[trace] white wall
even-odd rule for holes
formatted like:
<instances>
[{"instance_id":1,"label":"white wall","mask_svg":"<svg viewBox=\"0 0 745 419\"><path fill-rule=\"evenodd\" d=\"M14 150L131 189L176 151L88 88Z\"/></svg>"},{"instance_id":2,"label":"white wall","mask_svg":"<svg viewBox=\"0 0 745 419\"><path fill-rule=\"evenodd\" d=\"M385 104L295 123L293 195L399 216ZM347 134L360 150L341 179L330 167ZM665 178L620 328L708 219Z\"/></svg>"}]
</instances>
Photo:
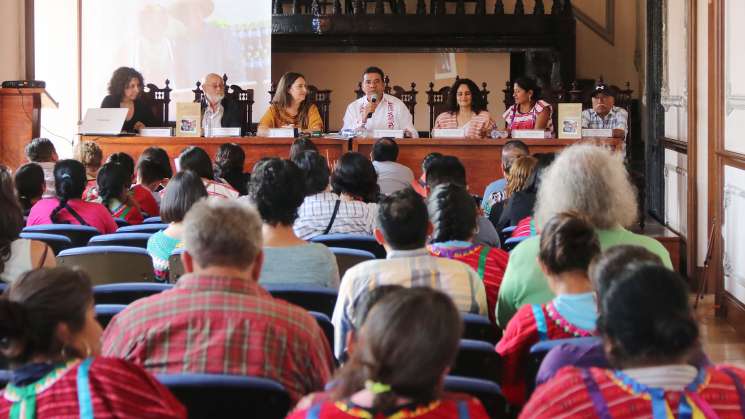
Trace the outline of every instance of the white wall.
<instances>
[{"instance_id":1,"label":"white wall","mask_svg":"<svg viewBox=\"0 0 745 419\"><path fill-rule=\"evenodd\" d=\"M4 80L23 79L25 74L24 41L24 13L23 0L0 0L0 14L3 18L3 22L0 26L0 80Z\"/></svg>"}]
</instances>

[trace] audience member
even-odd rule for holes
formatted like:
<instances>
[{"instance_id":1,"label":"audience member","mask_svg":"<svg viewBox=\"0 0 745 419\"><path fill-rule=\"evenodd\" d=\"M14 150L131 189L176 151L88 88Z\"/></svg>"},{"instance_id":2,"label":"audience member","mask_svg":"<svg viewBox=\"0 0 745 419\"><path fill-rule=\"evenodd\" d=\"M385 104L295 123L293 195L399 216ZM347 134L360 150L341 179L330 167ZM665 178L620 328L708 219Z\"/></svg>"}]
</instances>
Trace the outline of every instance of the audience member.
<instances>
[{"instance_id":1,"label":"audience member","mask_svg":"<svg viewBox=\"0 0 745 419\"><path fill-rule=\"evenodd\" d=\"M0 401L0 416L14 418L108 417L151 418L187 418L187 411L166 388L140 367L119 359L100 357L101 328L96 319L91 281L84 272L62 267L29 271L15 282L0 298L0 353L11 362L13 369L10 380Z\"/></svg>"},{"instance_id":2,"label":"audience member","mask_svg":"<svg viewBox=\"0 0 745 419\"><path fill-rule=\"evenodd\" d=\"M86 171L86 177L88 184L95 184L98 171L102 165L103 161L103 154L101 149L95 141L87 141L82 143L81 148L81 161L85 167Z\"/></svg>"},{"instance_id":3,"label":"audience member","mask_svg":"<svg viewBox=\"0 0 745 419\"><path fill-rule=\"evenodd\" d=\"M377 176L371 162L358 153L345 153L339 160L331 177L331 182L334 192L328 190L329 169L325 158L317 153L305 152L299 162L305 178L306 196L298 211L298 217L293 226L296 235L304 241L320 235L338 233L372 235L375 224L375 218L378 206L373 198L378 193Z\"/></svg>"},{"instance_id":4,"label":"audience member","mask_svg":"<svg viewBox=\"0 0 745 419\"><path fill-rule=\"evenodd\" d=\"M106 330L103 339L104 354L132 360L154 373L203 373L248 375L272 379L282 384L295 403L304 394L322 389L331 374L332 356L328 343L316 320L303 309L272 297L257 283L263 262L261 224L258 214L248 205L232 200L203 200L193 205L184 219L183 233L185 250L181 258L186 272L172 290L135 301L113 319Z\"/></svg>"},{"instance_id":5,"label":"audience member","mask_svg":"<svg viewBox=\"0 0 745 419\"><path fill-rule=\"evenodd\" d=\"M487 217L490 217L491 209L505 200L505 191L507 184L507 177L513 162L517 157L529 155L528 147L521 140L511 140L506 142L502 149L501 156L501 167L504 177L490 183L485 189L481 203L481 207Z\"/></svg>"},{"instance_id":6,"label":"audience member","mask_svg":"<svg viewBox=\"0 0 745 419\"><path fill-rule=\"evenodd\" d=\"M541 90L534 79L522 77L514 80L513 91L513 98L515 103L504 112L503 117L506 123L506 128L508 131L517 130L544 130L553 134L553 127L552 116L553 110L551 105L547 102L541 99Z\"/></svg>"},{"instance_id":7,"label":"audience member","mask_svg":"<svg viewBox=\"0 0 745 419\"><path fill-rule=\"evenodd\" d=\"M144 88L144 81L141 73L134 69L129 67L120 67L113 73L108 85L108 94L103 100L101 104L101 108L127 108L127 114L121 131L130 132L135 132L142 128L156 126L158 123L149 106L142 100L141 95Z\"/></svg>"},{"instance_id":8,"label":"audience member","mask_svg":"<svg viewBox=\"0 0 745 419\"><path fill-rule=\"evenodd\" d=\"M222 77L214 73L210 73L203 78L201 86L203 93L201 104L202 120L202 126L205 132L206 137L212 136L212 128L232 127L241 127L241 110L234 101L230 100L225 97L226 90L224 81Z\"/></svg>"},{"instance_id":9,"label":"audience member","mask_svg":"<svg viewBox=\"0 0 745 419\"><path fill-rule=\"evenodd\" d=\"M467 189L466 173L465 168L461 162L454 156L445 156L433 159L429 164L426 173L427 195L437 186L441 184L449 183L457 185ZM492 223L480 213L477 220L477 226L476 235L473 240L474 243L486 245L490 247L500 247L500 243L499 236Z\"/></svg>"},{"instance_id":10,"label":"audience member","mask_svg":"<svg viewBox=\"0 0 745 419\"><path fill-rule=\"evenodd\" d=\"M58 157L54 144L47 138L34 138L25 148L25 154L28 161L39 164L42 168L45 174L46 188L43 198L49 198L54 196L55 186L54 168L57 161Z\"/></svg>"},{"instance_id":11,"label":"audience member","mask_svg":"<svg viewBox=\"0 0 745 419\"><path fill-rule=\"evenodd\" d=\"M410 187L414 179L413 172L408 167L396 162L399 152L398 146L393 138L381 138L374 143L371 155L373 165L378 176L378 183L381 194L388 195L399 190Z\"/></svg>"},{"instance_id":12,"label":"audience member","mask_svg":"<svg viewBox=\"0 0 745 419\"><path fill-rule=\"evenodd\" d=\"M371 309L376 304L384 297L389 294L405 289L405 287L398 285L384 285L375 288L366 293L361 294L353 304L356 316L353 322L351 323L345 339L345 346L346 350L342 359L347 361L349 356L354 352L357 344L359 332L364 324Z\"/></svg>"},{"instance_id":13,"label":"audience member","mask_svg":"<svg viewBox=\"0 0 745 419\"><path fill-rule=\"evenodd\" d=\"M450 89L447 99L447 110L436 117L433 129L463 129L466 138L489 138L494 124L488 111L482 93L474 82L469 79L462 79L456 78L456 80Z\"/></svg>"},{"instance_id":14,"label":"audience member","mask_svg":"<svg viewBox=\"0 0 745 419\"><path fill-rule=\"evenodd\" d=\"M420 177L412 182L412 186L415 191L425 198L427 197L426 184L426 175L427 169L431 163L437 158L443 157L442 153L436 152L432 152L425 156L422 162L421 168L422 170Z\"/></svg>"},{"instance_id":15,"label":"audience member","mask_svg":"<svg viewBox=\"0 0 745 419\"><path fill-rule=\"evenodd\" d=\"M226 182L243 196L248 194L248 183L250 179L250 174L244 173L245 157L245 153L242 147L234 143L226 143L219 146L215 157L214 172L216 177Z\"/></svg>"},{"instance_id":16,"label":"audience member","mask_svg":"<svg viewBox=\"0 0 745 419\"><path fill-rule=\"evenodd\" d=\"M137 163L136 174L136 184L132 185L130 192L133 198L138 204L142 213L148 216L156 216L159 212L159 203L155 196L160 196L156 191L163 183L166 177L161 165L157 162L149 158L144 158L141 156Z\"/></svg>"},{"instance_id":17,"label":"audience member","mask_svg":"<svg viewBox=\"0 0 745 419\"><path fill-rule=\"evenodd\" d=\"M331 288L339 288L339 274L336 259L332 252L323 244L306 242L298 238L293 231L293 224L297 217L298 209L303 202L305 195L305 186L302 180L302 172L292 161L273 158L256 165L249 186L249 199L256 206L263 222L264 261L259 279L260 284L308 284Z\"/></svg>"},{"instance_id":18,"label":"audience member","mask_svg":"<svg viewBox=\"0 0 745 419\"><path fill-rule=\"evenodd\" d=\"M318 148L310 138L306 137L301 137L294 140L290 148L289 159L297 164L296 159L302 154L306 151L313 151L318 152Z\"/></svg>"},{"instance_id":19,"label":"audience member","mask_svg":"<svg viewBox=\"0 0 745 419\"><path fill-rule=\"evenodd\" d=\"M600 304L602 315L598 320L598 327L612 370L595 368L581 369L570 367L562 369L553 379L538 388L522 412L522 418L554 418L570 413L576 417L744 417L745 407L742 402L745 371L737 367L725 366L696 367L688 364L689 355L699 349L699 328L689 304L690 295L684 279L677 274L657 264L629 264L603 294Z\"/></svg>"},{"instance_id":20,"label":"audience member","mask_svg":"<svg viewBox=\"0 0 745 419\"><path fill-rule=\"evenodd\" d=\"M215 180L213 168L209 156L202 148L194 146L187 147L180 155L179 160L180 170L191 170L201 177L207 191L210 196L221 198L237 198L240 193L226 183Z\"/></svg>"},{"instance_id":21,"label":"audience member","mask_svg":"<svg viewBox=\"0 0 745 419\"><path fill-rule=\"evenodd\" d=\"M128 194L128 186L131 182L131 179L123 166L118 163L106 163L100 168L97 179L97 190L102 204L106 207L113 217L121 219L132 225L141 224L144 219L140 211L138 206Z\"/></svg>"},{"instance_id":22,"label":"audience member","mask_svg":"<svg viewBox=\"0 0 745 419\"><path fill-rule=\"evenodd\" d=\"M541 182L535 209L536 226L541 230L544 223L555 215L562 212L575 212L589 220L595 229L602 249L622 244L641 245L661 257L665 266L672 267L668 251L655 239L625 230L637 219L636 192L631 184L621 156L598 146L579 144L565 149L547 170ZM525 304L542 304L552 299L554 295L549 288L544 275L535 262L539 249L540 237L532 237L523 241L512 251L500 292L497 304L497 322L503 328L518 309Z\"/></svg>"},{"instance_id":23,"label":"audience member","mask_svg":"<svg viewBox=\"0 0 745 419\"><path fill-rule=\"evenodd\" d=\"M504 211L504 207L510 203L513 196L516 192L524 191L530 187L530 181L533 177L537 164L537 159L529 155L516 158L511 167L509 174L507 174L507 185L504 192L504 200L500 203L491 207L489 219L498 231L508 226L498 223ZM532 200L534 205L535 198L535 194Z\"/></svg>"},{"instance_id":24,"label":"audience member","mask_svg":"<svg viewBox=\"0 0 745 419\"><path fill-rule=\"evenodd\" d=\"M431 191L428 201L428 209L433 228L428 249L432 255L460 261L465 263L476 271L484 284L488 306L489 318L494 323L494 311L499 288L505 271L509 256L504 250L483 245L473 243L477 228L478 206L470 194L462 186L451 184L441 184Z\"/></svg>"},{"instance_id":25,"label":"audience member","mask_svg":"<svg viewBox=\"0 0 745 419\"><path fill-rule=\"evenodd\" d=\"M506 227L518 225L520 221L527 217L532 218L536 199L541 180L546 168L552 163L556 155L555 153L539 153L534 156L537 160L537 164L521 190L516 190L509 195L509 199L505 202L498 220L495 226L498 231L502 231ZM491 216L489 220L495 220Z\"/></svg>"},{"instance_id":26,"label":"audience member","mask_svg":"<svg viewBox=\"0 0 745 419\"><path fill-rule=\"evenodd\" d=\"M157 184L153 190L152 188L152 194L157 204L160 205L161 192L165 187L169 179L173 177L173 170L171 166L170 158L165 150L159 147L153 146L146 148L140 156L140 160L147 159L159 165L160 169L160 173L162 173L164 177L158 186Z\"/></svg>"},{"instance_id":27,"label":"audience member","mask_svg":"<svg viewBox=\"0 0 745 419\"><path fill-rule=\"evenodd\" d=\"M556 296L552 301L542 305L534 304L522 306L508 324L496 348L502 359L502 377L499 383L506 398L511 405L523 405L526 400L527 365L531 346L540 341L578 337L593 336L596 327L597 315L595 296L587 271L590 263L600 252L600 247L597 237L591 224L571 213L560 213L550 219L541 235L538 264L548 279L549 286Z\"/></svg>"},{"instance_id":28,"label":"audience member","mask_svg":"<svg viewBox=\"0 0 745 419\"><path fill-rule=\"evenodd\" d=\"M46 184L44 176L44 172L40 165L36 163L26 163L17 170L14 177L14 183L17 197L23 211L23 215L27 216L35 203L41 200L46 188Z\"/></svg>"},{"instance_id":29,"label":"audience member","mask_svg":"<svg viewBox=\"0 0 745 419\"><path fill-rule=\"evenodd\" d=\"M624 138L628 129L628 114L626 110L615 106L615 98L617 94L617 89L607 85L601 81L595 85L591 95L592 108L582 111L582 128L591 129L611 129L613 137Z\"/></svg>"},{"instance_id":30,"label":"audience member","mask_svg":"<svg viewBox=\"0 0 745 419\"><path fill-rule=\"evenodd\" d=\"M261 119L258 126L258 135L264 135L272 128L295 128L299 131L303 132L324 131L323 120L317 107L308 97L308 88L305 77L301 74L293 72L288 72L281 77L277 85L271 104Z\"/></svg>"},{"instance_id":31,"label":"audience member","mask_svg":"<svg viewBox=\"0 0 745 419\"><path fill-rule=\"evenodd\" d=\"M5 166L0 165L0 214L3 214L0 218L0 280L6 282L13 282L25 271L38 267L55 265L54 253L42 242L18 238L24 226L23 212L15 196L13 189L13 180L9 171ZM42 169L36 166L39 171Z\"/></svg>"},{"instance_id":32,"label":"audience member","mask_svg":"<svg viewBox=\"0 0 745 419\"><path fill-rule=\"evenodd\" d=\"M310 417L325 418L392 417L445 418L488 418L487 414L479 401L471 396L443 393L442 383L455 359L463 327L459 312L450 297L438 291L420 287L392 292L381 299L371 310L359 333L358 346L352 353L350 361L340 370L334 387L330 393L310 396L297 410L288 416L292 419L298 419Z\"/></svg>"},{"instance_id":33,"label":"audience member","mask_svg":"<svg viewBox=\"0 0 745 419\"><path fill-rule=\"evenodd\" d=\"M409 287L424 286L439 289L452 297L459 311L487 315L487 306L484 285L476 272L464 263L457 261L431 256L425 247L427 237L431 230L426 205L422 198L411 189L407 188L384 198L378 210L378 225L375 229L375 239L387 249L387 259L362 262L347 270L341 282L338 299L333 314L332 321L335 327L335 350L338 357L344 350L344 339L350 326L355 320L354 303L361 294L368 292L378 286L393 284Z\"/></svg>"},{"instance_id":34,"label":"audience member","mask_svg":"<svg viewBox=\"0 0 745 419\"><path fill-rule=\"evenodd\" d=\"M86 181L85 169L82 163L76 160L69 159L57 161L54 169L55 189L55 197L42 199L33 206L26 221L28 226L43 224L74 224L93 226L102 234L114 233L117 229L117 225L106 207L98 203L88 202L81 200Z\"/></svg>"},{"instance_id":35,"label":"audience member","mask_svg":"<svg viewBox=\"0 0 745 419\"><path fill-rule=\"evenodd\" d=\"M147 250L152 258L156 280L163 282L169 282L170 278L169 271L169 259L174 250L183 246L182 240L183 236L183 220L186 214L194 204L208 195L200 177L191 171L187 170L178 173L173 177L165 188L160 207L161 222L170 224L166 229L156 232L148 239Z\"/></svg>"}]
</instances>

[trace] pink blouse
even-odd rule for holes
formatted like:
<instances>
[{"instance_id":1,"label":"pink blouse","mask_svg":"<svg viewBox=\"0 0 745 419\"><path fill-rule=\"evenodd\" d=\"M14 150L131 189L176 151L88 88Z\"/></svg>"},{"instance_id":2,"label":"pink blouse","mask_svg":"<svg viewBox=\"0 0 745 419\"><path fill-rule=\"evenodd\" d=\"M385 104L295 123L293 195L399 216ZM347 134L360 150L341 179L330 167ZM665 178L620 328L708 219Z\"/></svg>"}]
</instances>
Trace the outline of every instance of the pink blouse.
<instances>
[{"instance_id":1,"label":"pink blouse","mask_svg":"<svg viewBox=\"0 0 745 419\"><path fill-rule=\"evenodd\" d=\"M552 116L553 110L550 104L542 100L538 100L532 108L526 113L521 113L518 108L517 104L510 106L503 115L504 120L505 119L507 128L511 130L531 130L535 129L537 117L545 108L549 108L549 117L547 125L545 129L547 131L553 132L553 127Z\"/></svg>"},{"instance_id":2,"label":"pink blouse","mask_svg":"<svg viewBox=\"0 0 745 419\"><path fill-rule=\"evenodd\" d=\"M73 199L68 201L68 206L72 208L87 224L97 229L103 234L108 234L116 232L118 226L109 212L103 205L98 203L86 202L81 199ZM50 216L52 212L59 204L58 198L47 198L39 201L31 208L27 221L27 226L47 224L53 224ZM66 209L62 209L58 214L58 221L67 222L71 224L80 224L76 218Z\"/></svg>"},{"instance_id":3,"label":"pink blouse","mask_svg":"<svg viewBox=\"0 0 745 419\"><path fill-rule=\"evenodd\" d=\"M478 114L473 116L470 121L463 126L467 138L488 138L494 125L489 113L486 111L482 111ZM433 129L457 129L458 127L457 114L449 112L442 112L436 119Z\"/></svg>"}]
</instances>

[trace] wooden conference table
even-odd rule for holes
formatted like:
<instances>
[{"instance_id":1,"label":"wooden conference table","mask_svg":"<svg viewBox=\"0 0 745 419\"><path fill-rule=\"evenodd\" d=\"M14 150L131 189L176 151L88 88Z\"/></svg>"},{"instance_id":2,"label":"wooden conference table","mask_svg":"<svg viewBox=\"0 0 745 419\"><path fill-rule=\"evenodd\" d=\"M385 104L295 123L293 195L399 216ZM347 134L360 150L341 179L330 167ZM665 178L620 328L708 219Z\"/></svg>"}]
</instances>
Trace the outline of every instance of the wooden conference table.
<instances>
[{"instance_id":1,"label":"wooden conference table","mask_svg":"<svg viewBox=\"0 0 745 419\"><path fill-rule=\"evenodd\" d=\"M466 167L469 189L472 193L480 195L491 181L501 177L501 149L508 140L500 139L460 139L422 138L396 140L399 147L398 162L409 167L417 177L421 175L421 162L426 155L432 152L437 152L458 157ZM293 138L243 137L206 138L190 137L117 137L81 136L81 142L94 141L100 146L105 157L116 152L126 152L137 160L144 149L153 146L163 147L172 159L178 156L183 149L193 145L201 147L213 158L221 144L228 142L237 143L246 151L245 171L250 171L255 163L263 157L273 157L288 158ZM320 151L331 163L347 151L356 151L370 156L375 139L369 138L356 138L348 140L321 137L312 139ZM612 138L586 138L579 140L553 139L530 139L522 140L528 146L531 153L543 153L558 152L570 145L577 143L589 143L606 146L618 151L622 148L623 140Z\"/></svg>"}]
</instances>

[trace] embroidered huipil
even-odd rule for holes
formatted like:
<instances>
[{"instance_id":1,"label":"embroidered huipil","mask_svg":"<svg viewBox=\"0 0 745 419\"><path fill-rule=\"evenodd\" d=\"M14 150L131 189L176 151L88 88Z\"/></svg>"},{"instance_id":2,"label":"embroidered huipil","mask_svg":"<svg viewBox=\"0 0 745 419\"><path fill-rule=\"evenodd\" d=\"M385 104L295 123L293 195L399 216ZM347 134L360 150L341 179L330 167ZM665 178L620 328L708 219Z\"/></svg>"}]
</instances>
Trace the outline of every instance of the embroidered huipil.
<instances>
[{"instance_id":1,"label":"embroidered huipil","mask_svg":"<svg viewBox=\"0 0 745 419\"><path fill-rule=\"evenodd\" d=\"M413 122L412 116L405 104L400 100L392 95L384 94L380 100L375 111L372 116L365 121L365 105L368 99L364 96L349 104L345 112L343 130L357 130L363 128L369 132L378 129L393 129L397 130L402 129L409 133L412 137L417 138L418 134Z\"/></svg>"}]
</instances>

